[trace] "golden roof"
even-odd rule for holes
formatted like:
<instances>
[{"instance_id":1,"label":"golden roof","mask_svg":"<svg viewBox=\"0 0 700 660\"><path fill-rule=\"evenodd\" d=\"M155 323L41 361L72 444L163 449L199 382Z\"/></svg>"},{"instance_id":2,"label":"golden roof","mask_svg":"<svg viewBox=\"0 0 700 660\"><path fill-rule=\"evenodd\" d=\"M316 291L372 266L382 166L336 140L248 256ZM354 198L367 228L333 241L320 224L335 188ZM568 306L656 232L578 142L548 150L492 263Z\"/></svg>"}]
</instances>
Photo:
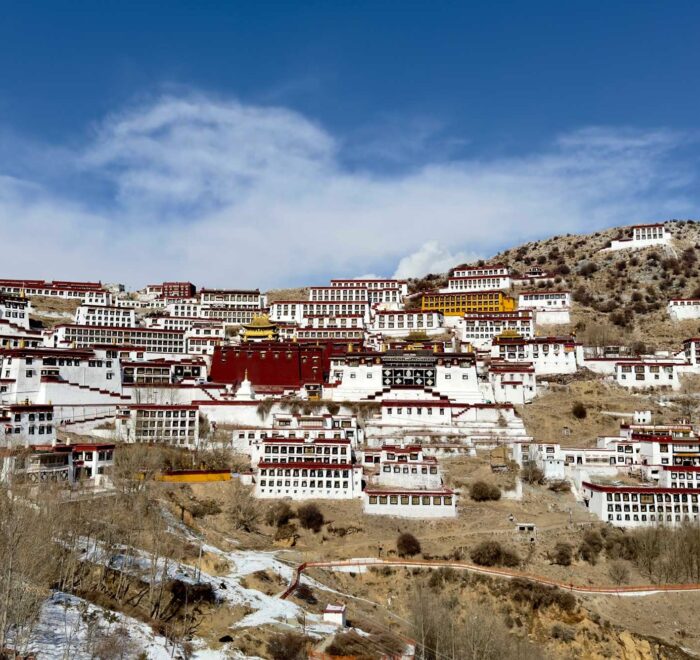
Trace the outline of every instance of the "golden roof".
<instances>
[{"instance_id":1,"label":"golden roof","mask_svg":"<svg viewBox=\"0 0 700 660\"><path fill-rule=\"evenodd\" d=\"M263 314L253 318L250 323L244 325L244 327L249 328L274 328L277 326L270 321L268 315Z\"/></svg>"}]
</instances>

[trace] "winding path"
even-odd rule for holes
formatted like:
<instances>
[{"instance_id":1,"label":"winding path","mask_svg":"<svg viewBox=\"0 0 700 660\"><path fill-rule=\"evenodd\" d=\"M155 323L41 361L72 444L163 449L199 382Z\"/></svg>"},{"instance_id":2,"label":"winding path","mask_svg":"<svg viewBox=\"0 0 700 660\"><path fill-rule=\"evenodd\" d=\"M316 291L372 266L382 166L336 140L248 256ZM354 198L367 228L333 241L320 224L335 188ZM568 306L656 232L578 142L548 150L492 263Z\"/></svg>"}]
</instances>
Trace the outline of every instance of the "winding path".
<instances>
[{"instance_id":1,"label":"winding path","mask_svg":"<svg viewBox=\"0 0 700 660\"><path fill-rule=\"evenodd\" d=\"M287 589L279 597L283 599L288 598L296 589L304 571L310 568L325 568L329 569L353 567L362 568L377 566L438 569L437 568L447 567L457 570L464 570L483 575L507 579L519 578L547 586L555 587L575 593L582 594L612 595L632 597L640 597L663 593L688 592L700 592L700 584L637 585L633 586L588 586L562 582L532 574L500 568L489 568L465 562L429 560L388 560L365 558L330 561L305 562L297 566Z\"/></svg>"}]
</instances>

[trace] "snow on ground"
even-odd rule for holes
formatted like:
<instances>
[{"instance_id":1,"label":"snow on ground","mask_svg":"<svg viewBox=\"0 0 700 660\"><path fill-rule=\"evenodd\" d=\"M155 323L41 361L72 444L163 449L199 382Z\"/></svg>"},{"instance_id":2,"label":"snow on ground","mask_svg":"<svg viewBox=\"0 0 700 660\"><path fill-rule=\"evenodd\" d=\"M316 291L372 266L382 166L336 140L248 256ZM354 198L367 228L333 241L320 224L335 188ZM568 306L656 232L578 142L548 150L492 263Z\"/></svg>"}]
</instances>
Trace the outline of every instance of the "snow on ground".
<instances>
[{"instance_id":1,"label":"snow on ground","mask_svg":"<svg viewBox=\"0 0 700 660\"><path fill-rule=\"evenodd\" d=\"M165 637L154 634L149 626L123 614L103 609L83 599L60 592L55 592L43 605L39 620L30 636L28 650L43 660L71 658L77 660L89 660L94 657L94 649L107 638L114 639L122 639L126 652L124 657L136 657L144 651L150 660L167 660L179 656Z\"/></svg>"},{"instance_id":2,"label":"snow on ground","mask_svg":"<svg viewBox=\"0 0 700 660\"><path fill-rule=\"evenodd\" d=\"M135 658L142 654L150 660L170 660L184 658L182 651L162 636L155 634L150 626L124 614L99 607L84 599L61 592L55 592L44 602L38 623L31 632L26 650L42 660L66 660L91 660L100 646L111 643L114 657ZM191 657L196 660L222 660L229 657L225 652L206 648L203 640L195 639L191 641L195 650Z\"/></svg>"}]
</instances>

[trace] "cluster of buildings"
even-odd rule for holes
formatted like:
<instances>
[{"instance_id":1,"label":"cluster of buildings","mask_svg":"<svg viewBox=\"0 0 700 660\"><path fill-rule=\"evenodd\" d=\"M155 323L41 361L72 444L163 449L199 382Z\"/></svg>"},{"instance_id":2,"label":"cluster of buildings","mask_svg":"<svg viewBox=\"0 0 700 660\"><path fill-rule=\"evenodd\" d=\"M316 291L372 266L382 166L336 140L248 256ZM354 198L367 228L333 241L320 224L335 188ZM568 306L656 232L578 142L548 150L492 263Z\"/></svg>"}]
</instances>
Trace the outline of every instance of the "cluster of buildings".
<instances>
[{"instance_id":1,"label":"cluster of buildings","mask_svg":"<svg viewBox=\"0 0 700 660\"><path fill-rule=\"evenodd\" d=\"M644 418L622 428L620 436L599 438L595 448L575 449L533 442L515 409L532 401L551 379L570 376L585 368L629 388L678 389L684 373L700 373L700 339L688 338L676 353L634 356L620 347L602 351L582 346L574 335L553 335L550 327L570 323L571 296L561 279L536 267L521 275L502 263L455 268L443 289L411 293L406 281L391 279L332 279L328 285L308 287L302 297L270 300L258 290L197 288L191 282L165 282L127 293L122 286L88 282L0 280L0 447L3 453L2 474L66 482L105 481L117 443L163 444L191 451L220 442L250 456L250 471L243 475L259 498L360 499L366 514L432 518L456 516L459 494L446 485L440 463L441 457L504 446L522 466L538 465L549 479L569 479L582 500L603 519L619 525L643 524L696 513L696 438L687 424L663 430ZM622 469L652 482L664 504L641 502L641 494L594 485L594 477L613 477ZM60 298L74 303L74 315L47 329L31 320L44 298ZM633 227L623 247L642 247L669 242L665 227ZM670 300L677 314L700 305ZM87 436L92 444L70 444L69 438Z\"/></svg>"}]
</instances>

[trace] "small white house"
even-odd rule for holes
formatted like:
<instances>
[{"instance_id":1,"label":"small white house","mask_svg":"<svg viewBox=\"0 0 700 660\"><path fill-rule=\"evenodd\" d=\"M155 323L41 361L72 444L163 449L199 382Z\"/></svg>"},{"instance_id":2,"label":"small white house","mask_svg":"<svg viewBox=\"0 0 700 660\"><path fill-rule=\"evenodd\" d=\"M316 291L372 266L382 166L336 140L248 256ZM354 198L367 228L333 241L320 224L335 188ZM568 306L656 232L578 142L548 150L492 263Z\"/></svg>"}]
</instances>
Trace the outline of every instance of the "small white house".
<instances>
[{"instance_id":1,"label":"small white house","mask_svg":"<svg viewBox=\"0 0 700 660\"><path fill-rule=\"evenodd\" d=\"M700 299L696 298L680 298L676 299L671 299L667 306L667 311L670 318L676 321L697 319L700 318Z\"/></svg>"},{"instance_id":2,"label":"small white house","mask_svg":"<svg viewBox=\"0 0 700 660\"><path fill-rule=\"evenodd\" d=\"M632 389L664 386L675 390L680 388L679 371L683 365L678 362L632 360L615 363L615 379L620 386Z\"/></svg>"},{"instance_id":3,"label":"small white house","mask_svg":"<svg viewBox=\"0 0 700 660\"><path fill-rule=\"evenodd\" d=\"M432 490L414 489L389 490L367 488L363 494L363 510L366 515L386 515L395 517L416 518L433 518L456 517L456 496L453 491L445 488Z\"/></svg>"},{"instance_id":4,"label":"small white house","mask_svg":"<svg viewBox=\"0 0 700 660\"><path fill-rule=\"evenodd\" d=\"M340 627L346 627L346 606L343 604L328 604L324 610L323 615L323 621Z\"/></svg>"},{"instance_id":5,"label":"small white house","mask_svg":"<svg viewBox=\"0 0 700 660\"><path fill-rule=\"evenodd\" d=\"M656 245L669 245L671 240L671 235L663 223L654 223L656 224L636 225L632 226L629 237L611 241L611 245L606 250L640 249Z\"/></svg>"}]
</instances>

